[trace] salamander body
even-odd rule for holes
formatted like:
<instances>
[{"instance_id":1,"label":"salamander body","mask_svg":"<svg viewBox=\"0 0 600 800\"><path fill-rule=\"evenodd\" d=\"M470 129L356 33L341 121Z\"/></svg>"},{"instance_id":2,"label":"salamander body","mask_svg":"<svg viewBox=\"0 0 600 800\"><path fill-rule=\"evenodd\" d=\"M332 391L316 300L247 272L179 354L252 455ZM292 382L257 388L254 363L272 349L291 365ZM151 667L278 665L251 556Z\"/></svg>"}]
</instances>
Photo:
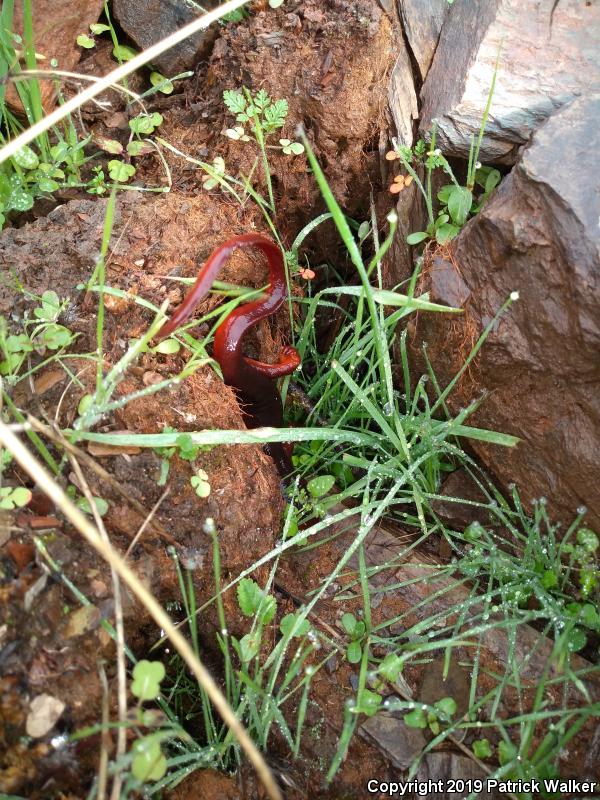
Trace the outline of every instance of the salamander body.
<instances>
[{"instance_id":1,"label":"salamander body","mask_svg":"<svg viewBox=\"0 0 600 800\"><path fill-rule=\"evenodd\" d=\"M284 347L277 364L268 364L244 356L242 348L244 336L248 329L264 318L274 313L281 307L287 296L283 256L279 247L271 240L259 234L250 233L234 237L228 240L212 253L200 270L196 281L169 321L159 331L158 337L162 339L171 334L188 319L209 290L221 268L235 250L239 248L255 248L261 250L268 260L270 286L264 298L236 307L216 330L214 342L214 356L221 368L225 383L235 389L239 396L248 427L252 428L266 426L283 427L283 415L281 399L274 380L291 373L300 365L300 357L294 347ZM265 448L274 461L283 478L293 470L289 454L282 443L271 443Z\"/></svg>"}]
</instances>

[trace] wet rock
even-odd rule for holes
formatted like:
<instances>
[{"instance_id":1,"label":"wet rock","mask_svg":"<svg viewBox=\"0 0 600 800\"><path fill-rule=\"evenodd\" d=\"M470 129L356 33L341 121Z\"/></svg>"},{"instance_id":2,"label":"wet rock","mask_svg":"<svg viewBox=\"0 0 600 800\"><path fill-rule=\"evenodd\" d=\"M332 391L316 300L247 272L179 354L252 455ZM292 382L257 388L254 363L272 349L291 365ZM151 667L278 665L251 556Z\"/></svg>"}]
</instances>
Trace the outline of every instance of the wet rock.
<instances>
[{"instance_id":1,"label":"wet rock","mask_svg":"<svg viewBox=\"0 0 600 800\"><path fill-rule=\"evenodd\" d=\"M436 255L433 261L432 267L430 272L431 290L441 301L445 305L458 308L464 306L469 297L469 290L462 278L459 271L453 268L446 259Z\"/></svg>"},{"instance_id":2,"label":"wet rock","mask_svg":"<svg viewBox=\"0 0 600 800\"><path fill-rule=\"evenodd\" d=\"M531 7L525 15L520 0L474 0L469 3L457 3L452 6L444 23L436 53L421 94L422 106L421 130L428 131L434 119L438 119L438 143L446 155L468 156L471 136L479 131L497 58L500 57L496 86L480 156L482 162L514 163L519 149L531 135L555 110L579 95L600 89L600 5L596 3L542 1Z\"/></svg>"},{"instance_id":3,"label":"wet rock","mask_svg":"<svg viewBox=\"0 0 600 800\"><path fill-rule=\"evenodd\" d=\"M391 75L389 93L389 105L394 121L399 142L403 145L412 146L413 142L413 123L418 117L417 99L412 68L409 55L404 44L401 40L398 44L397 57Z\"/></svg>"},{"instance_id":4,"label":"wet rock","mask_svg":"<svg viewBox=\"0 0 600 800\"><path fill-rule=\"evenodd\" d=\"M50 69L50 59L56 59L58 68L63 70L72 71L79 60L82 49L76 44L76 39L79 34L89 32L89 25L97 21L103 9L103 0L36 0L32 3L33 15L33 27L36 52L44 56L45 60L41 68ZM48 110L51 108L56 92L53 82L40 80L43 106ZM23 35L23 4L17 1L14 5L14 31ZM12 107L21 110L22 106L16 91L12 86L7 89L7 101Z\"/></svg>"},{"instance_id":5,"label":"wet rock","mask_svg":"<svg viewBox=\"0 0 600 800\"><path fill-rule=\"evenodd\" d=\"M487 775L473 760L465 756L447 752L433 752L427 754L423 759L414 780L421 781L442 782L442 785L447 786L449 779L456 781L460 780L465 782L486 779ZM440 796L447 800L462 800L468 792L464 791L455 792L446 790ZM484 791L477 795L485 800L499 800L507 796L497 791Z\"/></svg>"},{"instance_id":6,"label":"wet rock","mask_svg":"<svg viewBox=\"0 0 600 800\"><path fill-rule=\"evenodd\" d=\"M484 493L466 469L462 468L450 474L444 481L439 492L440 499L432 500L432 507L438 517L458 531L462 531L471 523L478 521L485 525L491 523L488 513L479 506L489 502Z\"/></svg>"},{"instance_id":7,"label":"wet rock","mask_svg":"<svg viewBox=\"0 0 600 800\"><path fill-rule=\"evenodd\" d=\"M447 0L398 0L398 8L404 31L414 59L418 66L421 80L424 81L432 62L442 27L449 9Z\"/></svg>"},{"instance_id":8,"label":"wet rock","mask_svg":"<svg viewBox=\"0 0 600 800\"><path fill-rule=\"evenodd\" d=\"M442 386L455 375L476 338L514 289L520 291L520 298L500 320L479 354L473 370L450 397L450 407L455 411L486 391L489 395L470 419L470 424L514 434L523 440L516 448L501 448L478 442L470 443L489 469L506 485L515 481L526 501L546 496L551 514L568 521L578 506L589 506L591 526L600 524L600 486L597 479L600 442L600 359L600 234L598 223L600 208L595 171L582 169L582 154L596 152L599 145L600 96L581 98L556 113L535 135L523 158L478 215L456 239L453 257L470 295L464 318L451 324L440 317L421 318L419 339L429 342L429 357ZM455 268L446 261L448 271Z\"/></svg>"},{"instance_id":9,"label":"wet rock","mask_svg":"<svg viewBox=\"0 0 600 800\"><path fill-rule=\"evenodd\" d=\"M175 0L113 0L113 12L116 19L124 30L141 49L147 48L172 33L188 24L201 13L195 5ZM215 35L215 26L207 30L201 30L181 43L157 57L153 63L169 77L194 67L201 56L205 54ZM213 0L203 3L205 10L210 10L219 4Z\"/></svg>"},{"instance_id":10,"label":"wet rock","mask_svg":"<svg viewBox=\"0 0 600 800\"><path fill-rule=\"evenodd\" d=\"M426 740L422 730L415 728L410 728L403 722L404 712L390 712L382 711L368 719L360 726L359 731L363 738L374 742L390 762L397 768L403 770L408 769L418 757L426 745Z\"/></svg>"},{"instance_id":11,"label":"wet rock","mask_svg":"<svg viewBox=\"0 0 600 800\"><path fill-rule=\"evenodd\" d=\"M444 698L451 697L456 703L455 717L460 718L469 711L471 683L467 670L460 666L457 659L450 659L447 665L446 660L446 654L439 655L429 664L424 668L424 674L418 697L419 702L432 706ZM465 729L458 729L453 734L454 738L462 741L466 733Z\"/></svg>"}]
</instances>

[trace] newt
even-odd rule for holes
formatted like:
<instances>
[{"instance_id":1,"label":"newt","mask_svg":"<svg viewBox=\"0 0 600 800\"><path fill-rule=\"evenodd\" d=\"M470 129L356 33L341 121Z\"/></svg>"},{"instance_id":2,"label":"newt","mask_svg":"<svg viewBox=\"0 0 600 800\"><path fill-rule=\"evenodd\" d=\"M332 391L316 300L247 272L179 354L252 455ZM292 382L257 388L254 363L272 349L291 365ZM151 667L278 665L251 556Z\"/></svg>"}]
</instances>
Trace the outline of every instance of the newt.
<instances>
[{"instance_id":1,"label":"newt","mask_svg":"<svg viewBox=\"0 0 600 800\"><path fill-rule=\"evenodd\" d=\"M216 330L213 354L220 366L225 383L235 389L239 397L247 426L253 428L265 426L283 427L283 413L281 397L275 384L275 379L292 373L300 364L300 357L296 349L290 346L283 347L277 364L269 364L244 356L242 349L244 336L250 327L277 311L287 298L283 254L275 242L259 234L251 233L232 237L214 251L200 269L195 283L158 334L159 340L169 336L189 318L201 300L205 297L221 268L237 248L256 248L265 255L269 266L269 287L264 297L237 307L230 313ZM272 457L281 476L285 478L293 469L289 452L283 443L269 443L264 450Z\"/></svg>"}]
</instances>

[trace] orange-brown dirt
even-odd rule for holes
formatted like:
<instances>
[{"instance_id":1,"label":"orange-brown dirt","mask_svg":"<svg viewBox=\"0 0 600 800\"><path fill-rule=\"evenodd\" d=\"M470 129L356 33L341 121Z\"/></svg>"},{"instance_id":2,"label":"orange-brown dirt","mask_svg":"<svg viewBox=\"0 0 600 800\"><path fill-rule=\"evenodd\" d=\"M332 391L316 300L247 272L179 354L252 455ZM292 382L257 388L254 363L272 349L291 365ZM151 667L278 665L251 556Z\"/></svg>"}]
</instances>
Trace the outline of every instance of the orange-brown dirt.
<instances>
[{"instance_id":1,"label":"orange-brown dirt","mask_svg":"<svg viewBox=\"0 0 600 800\"><path fill-rule=\"evenodd\" d=\"M370 191L379 189L380 131L385 128L386 76L393 63L394 28L375 0L349 3L331 0L325 6L311 1L253 14L241 24L222 27L210 60L171 97L154 98L147 105L165 116L158 133L173 146L197 160L224 156L230 175L249 174L256 155L250 144L229 141L221 132L234 122L221 103L224 89L265 88L273 98L288 98L291 111L281 135L293 139L296 126L302 123L339 201L350 214L366 215ZM31 545L38 512L4 514L0 531L0 681L0 790L38 800L83 798L98 767L98 735L55 749L50 739L100 722L102 695L97 659L103 658L114 698L114 645L100 623L115 618L109 570L62 520L38 534L62 572L97 609L81 624L78 601L58 574L44 579L46 563ZM61 206L43 201L0 235L0 312L15 329L47 288L70 301L60 321L78 336L63 364L77 377L73 380L54 363L11 389L13 403L40 419L68 428L76 418L79 399L94 386L94 365L80 356L95 350L97 294L80 288L94 272L102 238L106 202L71 190L60 193ZM165 607L180 599L174 564L164 545L174 543L181 558L195 564L194 581L199 603L214 593L211 543L201 526L211 516L219 532L223 581L230 579L271 549L279 534L283 500L274 464L259 446L231 446L200 453L197 462L209 476L211 496L201 500L190 486L191 463L172 457L167 494L130 557L131 564ZM213 249L232 235L253 230L269 233L263 217L249 199L241 206L226 193L204 191L199 168L164 149L172 183L169 194L121 192L105 271L107 284L160 305L167 298L172 308L183 296L182 284L171 278L192 277ZM130 402L97 428L154 434L169 425L182 431L210 428L243 428L243 417L235 396L209 364L174 388ZM105 524L114 546L124 552L148 512L161 497L159 456L148 449L137 453L93 457L109 473L110 482L81 463L92 492L109 501ZM325 209L304 158L292 159L272 150L277 227L287 247L303 225ZM365 770L382 776L387 768L375 749L358 738L330 794L322 788L321 739L308 737L302 760L288 771L298 799L313 790L332 797L359 797ZM105 370L111 367L150 323L153 315L132 300L107 297L103 347ZM181 369L182 357L146 353L128 372L118 390L122 396ZM85 108L82 119L95 136L127 141L129 110L112 90L105 98L113 104L109 112ZM248 354L271 362L290 338L287 310L255 328L248 342ZM126 641L137 657L146 657L159 632L144 609L124 591ZM327 727L327 755L333 754L340 728L342 701L350 691L346 673L338 699L331 692L339 677L316 684L315 726L323 714L337 721ZM23 737L31 700L45 693L63 702L66 708L49 735L38 740ZM222 280L258 287L265 282L264 264L241 252L223 269ZM330 223L308 240L312 263L340 261L340 247ZM167 177L159 157L151 154L137 159L137 179L149 186L165 186ZM209 773L198 775L199 790L180 788L174 798L227 793L227 779ZM217 671L214 612L209 609L199 623L206 659ZM101 44L85 56L82 71L101 75L110 66L109 46ZM231 592L225 598L227 620L233 634L247 631ZM235 797L262 797L252 775L247 776ZM28 485L27 475L15 468L9 479ZM219 300L210 295L197 313L214 308ZM255 175L258 191L266 192L259 168ZM254 576L262 584L267 573L260 569ZM282 597L281 612L294 610Z\"/></svg>"}]
</instances>

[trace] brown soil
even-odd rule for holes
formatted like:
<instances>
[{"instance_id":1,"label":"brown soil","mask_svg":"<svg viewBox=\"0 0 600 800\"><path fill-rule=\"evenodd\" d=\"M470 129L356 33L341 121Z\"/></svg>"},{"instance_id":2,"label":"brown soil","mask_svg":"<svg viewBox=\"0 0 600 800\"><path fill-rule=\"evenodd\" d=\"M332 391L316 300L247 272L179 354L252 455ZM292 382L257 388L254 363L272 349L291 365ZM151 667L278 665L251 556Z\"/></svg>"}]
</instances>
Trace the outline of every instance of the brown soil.
<instances>
[{"instance_id":1,"label":"brown soil","mask_svg":"<svg viewBox=\"0 0 600 800\"><path fill-rule=\"evenodd\" d=\"M290 100L290 113L283 135L292 136L296 125L302 122L339 201L352 214L367 208L369 188L379 184L379 138L386 102L386 74L392 63L392 25L374 0L353 3L288 2L284 10L255 13L241 25L223 27L209 62L173 96L152 101L165 118L159 134L180 151L208 161L221 154L232 176L250 172L254 156L251 148L220 135L233 119L223 111L222 91L244 85ZM110 573L67 523L52 519L40 534L65 577L94 604L94 610L82 621L77 600L58 576L46 578L45 561L31 545L34 528L46 523L35 510L4 515L0 549L1 642L0 791L36 798L82 798L98 766L98 736L55 749L50 739L98 723L103 698L97 660L103 657L114 698L114 645L100 623L114 617ZM131 300L107 298L104 337L105 369L110 368L150 323L153 315L132 300L137 296L159 305L167 298L172 307L182 299L183 286L172 277L193 277L209 253L229 236L253 230L268 232L262 217L250 202L241 207L228 195L203 190L200 171L184 159L164 151L173 182L169 194L120 193L105 277L108 285L129 292ZM232 446L201 453L197 463L210 477L211 495L201 500L190 486L191 464L175 456L171 461L167 496L161 500L154 526L149 526L132 552L131 563L165 607L180 597L174 566L164 544L175 543L181 558L193 562L198 603L214 593L210 541L201 527L212 516L219 532L223 580L233 577L270 549L279 535L283 504L278 475L269 457L257 446ZM30 214L17 220L0 235L0 312L15 326L49 287L70 302L61 322L78 335L71 356L95 350L96 294L81 289L94 270L102 239L106 201L69 191L62 194L63 205L39 203ZM208 365L171 390L131 402L98 428L154 434L169 425L181 431L209 428L244 428L243 418L235 395ZM112 481L81 464L92 491L110 503L104 522L114 545L123 552L164 490L157 485L161 458L145 451L94 457ZM78 384L53 364L13 388L12 399L23 411L66 428L74 422L80 397L94 387L94 367L83 358L65 358ZM304 160L272 154L278 228L288 246L303 225L325 208ZM252 775L246 777L234 792L230 778L201 772L171 796L261 796ZM84 118L96 141L103 137L127 141L128 117L121 98L111 91L101 99L113 104L109 113L85 108ZM289 337L287 311L257 327L249 342L248 354L272 362ZM159 634L145 610L125 592L124 605L127 644L141 658ZM118 386L121 396L144 387L148 375L166 377L182 367L181 357L145 354ZM40 739L23 738L32 699L46 693L66 705L51 733ZM357 765L370 758L379 775L386 766L373 749L357 739L338 782L343 796L356 796ZM231 259L220 279L258 287L264 283L264 267L258 259L241 253ZM339 732L341 705L331 692L338 679L316 684L317 704L337 723L327 729L327 748L333 752ZM290 770L296 798L322 783L322 773L306 766L323 761L308 746L301 765ZM149 186L163 186L167 177L156 155L138 158L136 177ZM310 245L317 258L337 261L339 243L324 225ZM99 44L82 62L82 72L104 74L111 63L109 44ZM225 597L228 624L233 634L246 632L232 593ZM208 653L215 647L213 613L208 611L199 625ZM11 479L27 485L27 476L16 468ZM200 314L220 302L213 295L204 302ZM261 584L267 576L260 571L254 576Z\"/></svg>"}]
</instances>

